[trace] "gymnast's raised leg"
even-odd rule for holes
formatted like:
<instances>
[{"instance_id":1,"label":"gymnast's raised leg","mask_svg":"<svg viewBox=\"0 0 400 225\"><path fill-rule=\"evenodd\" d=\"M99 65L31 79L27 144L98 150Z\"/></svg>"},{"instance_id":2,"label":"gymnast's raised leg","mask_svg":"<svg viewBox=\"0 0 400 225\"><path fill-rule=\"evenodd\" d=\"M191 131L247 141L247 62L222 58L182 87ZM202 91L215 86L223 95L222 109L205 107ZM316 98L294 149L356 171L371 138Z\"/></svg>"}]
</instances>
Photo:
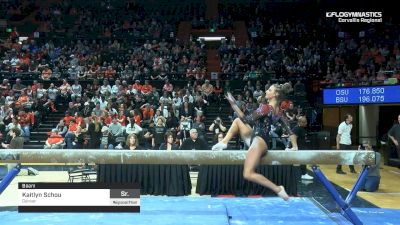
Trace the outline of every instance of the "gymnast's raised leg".
<instances>
[{"instance_id":1,"label":"gymnast's raised leg","mask_svg":"<svg viewBox=\"0 0 400 225\"><path fill-rule=\"evenodd\" d=\"M250 144L252 129L248 124L243 123L243 122L240 118L236 118L233 122L231 126L223 139L212 147L212 150L221 150L226 149L229 141L239 133L242 139L248 147Z\"/></svg>"}]
</instances>

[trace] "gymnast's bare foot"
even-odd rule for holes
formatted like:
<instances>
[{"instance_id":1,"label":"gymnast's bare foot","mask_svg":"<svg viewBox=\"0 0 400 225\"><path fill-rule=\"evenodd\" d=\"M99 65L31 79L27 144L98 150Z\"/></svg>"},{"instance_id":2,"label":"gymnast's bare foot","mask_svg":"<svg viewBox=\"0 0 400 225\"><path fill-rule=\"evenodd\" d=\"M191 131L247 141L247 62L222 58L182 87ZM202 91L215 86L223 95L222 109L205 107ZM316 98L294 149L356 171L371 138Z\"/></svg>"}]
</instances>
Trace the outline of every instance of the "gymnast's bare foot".
<instances>
[{"instance_id":1,"label":"gymnast's bare foot","mask_svg":"<svg viewBox=\"0 0 400 225\"><path fill-rule=\"evenodd\" d=\"M287 201L289 200L289 197L285 190L283 186L278 186L282 189L276 194L284 200Z\"/></svg>"},{"instance_id":2,"label":"gymnast's bare foot","mask_svg":"<svg viewBox=\"0 0 400 225\"><path fill-rule=\"evenodd\" d=\"M227 144L226 144L222 142L219 142L213 146L212 149L214 151L223 150L227 148Z\"/></svg>"}]
</instances>

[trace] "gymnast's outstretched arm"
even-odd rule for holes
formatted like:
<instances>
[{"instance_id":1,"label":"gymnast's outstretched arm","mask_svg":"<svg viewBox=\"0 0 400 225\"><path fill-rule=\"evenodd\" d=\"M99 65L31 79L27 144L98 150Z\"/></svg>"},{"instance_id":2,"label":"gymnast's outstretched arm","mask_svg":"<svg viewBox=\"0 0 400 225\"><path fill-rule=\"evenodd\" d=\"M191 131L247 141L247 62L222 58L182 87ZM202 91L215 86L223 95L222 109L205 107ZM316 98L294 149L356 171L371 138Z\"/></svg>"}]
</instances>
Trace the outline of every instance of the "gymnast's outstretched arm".
<instances>
[{"instance_id":1,"label":"gymnast's outstretched arm","mask_svg":"<svg viewBox=\"0 0 400 225\"><path fill-rule=\"evenodd\" d=\"M248 124L253 125L255 122L256 121L270 113L273 107L266 104L260 104L259 108L258 108L250 114L246 115L243 112L236 104L235 98L233 97L231 93L228 93L226 97L231 105L232 109L236 112L239 118L243 120L243 122Z\"/></svg>"},{"instance_id":2,"label":"gymnast's outstretched arm","mask_svg":"<svg viewBox=\"0 0 400 225\"><path fill-rule=\"evenodd\" d=\"M241 109L237 106L236 101L236 100L230 92L228 92L226 96L226 97L232 108L236 113L237 114L239 118L243 118L245 115Z\"/></svg>"}]
</instances>

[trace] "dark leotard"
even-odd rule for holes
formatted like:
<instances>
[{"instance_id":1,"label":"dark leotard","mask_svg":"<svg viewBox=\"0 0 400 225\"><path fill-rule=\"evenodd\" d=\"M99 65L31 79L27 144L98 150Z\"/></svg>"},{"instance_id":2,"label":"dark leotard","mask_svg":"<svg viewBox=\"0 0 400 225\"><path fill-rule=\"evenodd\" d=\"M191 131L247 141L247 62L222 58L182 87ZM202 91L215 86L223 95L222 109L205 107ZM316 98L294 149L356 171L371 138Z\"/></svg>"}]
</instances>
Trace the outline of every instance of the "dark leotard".
<instances>
[{"instance_id":1,"label":"dark leotard","mask_svg":"<svg viewBox=\"0 0 400 225\"><path fill-rule=\"evenodd\" d=\"M272 106L267 104L261 103L257 109L250 114L245 116L242 120L246 123L253 127L252 140L257 136L263 139L267 145L269 142L269 137L270 139L269 133L271 129L271 125L277 125L280 123L285 130L290 131L290 127L289 129L284 119L282 113L275 114Z\"/></svg>"}]
</instances>

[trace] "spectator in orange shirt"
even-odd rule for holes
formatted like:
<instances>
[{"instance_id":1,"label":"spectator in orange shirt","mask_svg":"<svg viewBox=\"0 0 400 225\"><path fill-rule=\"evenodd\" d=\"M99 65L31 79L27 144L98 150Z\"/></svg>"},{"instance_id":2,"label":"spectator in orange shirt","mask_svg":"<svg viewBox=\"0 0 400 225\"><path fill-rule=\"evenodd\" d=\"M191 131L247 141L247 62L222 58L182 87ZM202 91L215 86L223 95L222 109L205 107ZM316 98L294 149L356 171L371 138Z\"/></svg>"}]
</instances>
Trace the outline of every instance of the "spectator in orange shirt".
<instances>
[{"instance_id":1,"label":"spectator in orange shirt","mask_svg":"<svg viewBox=\"0 0 400 225\"><path fill-rule=\"evenodd\" d=\"M119 110L118 117L118 121L121 125L125 127L126 125L126 116L124 114L124 110Z\"/></svg>"},{"instance_id":2,"label":"spectator in orange shirt","mask_svg":"<svg viewBox=\"0 0 400 225\"><path fill-rule=\"evenodd\" d=\"M108 66L107 70L105 72L105 78L110 78L114 79L115 75L116 75L116 71L114 70L112 66Z\"/></svg>"},{"instance_id":3,"label":"spectator in orange shirt","mask_svg":"<svg viewBox=\"0 0 400 225\"><path fill-rule=\"evenodd\" d=\"M30 102L30 98L29 97L26 93L26 91L23 91L19 97L15 104L16 108L20 108L26 105Z\"/></svg>"},{"instance_id":4,"label":"spectator in orange shirt","mask_svg":"<svg viewBox=\"0 0 400 225\"><path fill-rule=\"evenodd\" d=\"M97 77L96 74L97 76L97 67L94 65L92 65L89 70L90 71L87 71L86 75L88 79L93 79Z\"/></svg>"},{"instance_id":5,"label":"spectator in orange shirt","mask_svg":"<svg viewBox=\"0 0 400 225\"><path fill-rule=\"evenodd\" d=\"M69 126L72 119L74 119L74 117L70 115L71 114L67 111L65 114L64 119L63 120L66 126Z\"/></svg>"},{"instance_id":6,"label":"spectator in orange shirt","mask_svg":"<svg viewBox=\"0 0 400 225\"><path fill-rule=\"evenodd\" d=\"M53 129L50 135L47 139L44 146L44 149L61 149L64 142L64 138L60 135L57 133L59 133L57 129Z\"/></svg>"},{"instance_id":7,"label":"spectator in orange shirt","mask_svg":"<svg viewBox=\"0 0 400 225\"><path fill-rule=\"evenodd\" d=\"M142 85L141 85L139 80L137 80L136 79L135 84L132 85L132 92L135 94L140 93L142 90Z\"/></svg>"},{"instance_id":8,"label":"spectator in orange shirt","mask_svg":"<svg viewBox=\"0 0 400 225\"><path fill-rule=\"evenodd\" d=\"M103 116L102 116L104 120L105 125L107 125L107 126L111 124L112 122L112 118L109 114L108 111L104 110L103 112Z\"/></svg>"},{"instance_id":9,"label":"spectator in orange shirt","mask_svg":"<svg viewBox=\"0 0 400 225\"><path fill-rule=\"evenodd\" d=\"M68 127L68 134L69 132L73 133L77 131L79 126L76 122L76 121L75 119L71 119L70 123Z\"/></svg>"},{"instance_id":10,"label":"spectator in orange shirt","mask_svg":"<svg viewBox=\"0 0 400 225\"><path fill-rule=\"evenodd\" d=\"M81 113L80 112L76 112L75 115L75 117L74 118L77 125L83 127L84 125L84 120Z\"/></svg>"},{"instance_id":11,"label":"spectator in orange shirt","mask_svg":"<svg viewBox=\"0 0 400 225\"><path fill-rule=\"evenodd\" d=\"M142 121L143 125L149 125L153 120L154 114L154 110L149 103L143 104L140 108L142 112L142 117L143 115Z\"/></svg>"},{"instance_id":12,"label":"spectator in orange shirt","mask_svg":"<svg viewBox=\"0 0 400 225\"><path fill-rule=\"evenodd\" d=\"M141 92L144 96L146 98L151 95L153 88L149 83L149 80L145 80L145 84L142 87Z\"/></svg>"},{"instance_id":13,"label":"spectator in orange shirt","mask_svg":"<svg viewBox=\"0 0 400 225\"><path fill-rule=\"evenodd\" d=\"M135 110L131 110L130 112L130 116L129 121L131 124L133 120L138 126L141 126L141 117L139 112L136 108Z\"/></svg>"},{"instance_id":14,"label":"spectator in orange shirt","mask_svg":"<svg viewBox=\"0 0 400 225\"><path fill-rule=\"evenodd\" d=\"M29 54L21 53L19 60L19 61L22 67L22 64L25 68L26 67L30 64L30 59Z\"/></svg>"}]
</instances>

